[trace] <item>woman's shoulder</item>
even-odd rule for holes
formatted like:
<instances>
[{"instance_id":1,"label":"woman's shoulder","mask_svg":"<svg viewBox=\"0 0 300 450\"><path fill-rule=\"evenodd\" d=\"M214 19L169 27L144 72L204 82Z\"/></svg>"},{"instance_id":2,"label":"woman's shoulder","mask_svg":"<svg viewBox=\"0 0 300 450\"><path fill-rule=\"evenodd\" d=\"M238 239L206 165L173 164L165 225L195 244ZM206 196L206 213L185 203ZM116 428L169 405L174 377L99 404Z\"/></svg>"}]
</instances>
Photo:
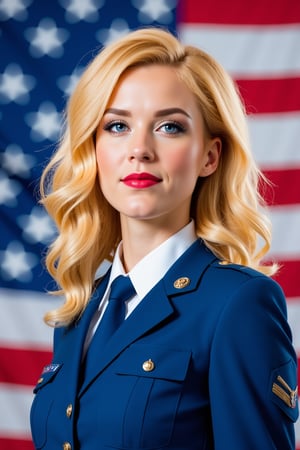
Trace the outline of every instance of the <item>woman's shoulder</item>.
<instances>
[{"instance_id":1,"label":"woman's shoulder","mask_svg":"<svg viewBox=\"0 0 300 450\"><path fill-rule=\"evenodd\" d=\"M213 262L208 270L207 270L203 281L207 283L211 286L215 286L216 290L223 293L224 297L227 293L231 298L236 293L240 293L242 292L245 297L272 297L277 299L280 303L285 304L285 297L282 288L275 279L253 268L223 260L218 259Z\"/></svg>"}]
</instances>

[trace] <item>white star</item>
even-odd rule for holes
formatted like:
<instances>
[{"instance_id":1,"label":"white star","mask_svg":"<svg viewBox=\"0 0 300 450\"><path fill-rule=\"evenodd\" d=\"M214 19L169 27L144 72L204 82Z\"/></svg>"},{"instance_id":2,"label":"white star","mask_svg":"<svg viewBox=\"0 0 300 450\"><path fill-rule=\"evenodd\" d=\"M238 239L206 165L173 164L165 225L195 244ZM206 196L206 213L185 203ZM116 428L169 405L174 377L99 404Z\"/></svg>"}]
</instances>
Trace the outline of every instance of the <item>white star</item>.
<instances>
[{"instance_id":1,"label":"white star","mask_svg":"<svg viewBox=\"0 0 300 450\"><path fill-rule=\"evenodd\" d=\"M61 116L57 111L54 104L50 102L43 102L40 106L39 110L35 113L29 113L25 116L25 120L27 124L31 127L31 138L35 141L39 142L45 139L48 139L54 141L58 138L61 127Z\"/></svg>"},{"instance_id":2,"label":"white star","mask_svg":"<svg viewBox=\"0 0 300 450\"><path fill-rule=\"evenodd\" d=\"M15 279L21 282L28 282L32 280L32 268L37 265L38 259L36 255L32 253L26 252L25 253L23 245L17 241L11 241L8 246L6 250L0 252L1 259L1 263L0 265L2 273L3 278L7 280L11 280Z\"/></svg>"},{"instance_id":3,"label":"white star","mask_svg":"<svg viewBox=\"0 0 300 450\"><path fill-rule=\"evenodd\" d=\"M58 78L57 83L58 87L63 91L65 95L70 96L74 90L84 69L85 68L78 68L69 76L63 76Z\"/></svg>"},{"instance_id":4,"label":"white star","mask_svg":"<svg viewBox=\"0 0 300 450\"><path fill-rule=\"evenodd\" d=\"M177 0L132 0L132 5L139 10L138 19L143 23L150 23L154 21L158 21L161 23L167 24L172 21L173 15L171 11L175 8L177 4Z\"/></svg>"},{"instance_id":5,"label":"white star","mask_svg":"<svg viewBox=\"0 0 300 450\"><path fill-rule=\"evenodd\" d=\"M9 179L3 171L0 171L0 204L3 204L10 207L13 207L17 205L17 199L16 199L18 195L22 190L21 186L17 181Z\"/></svg>"},{"instance_id":6,"label":"white star","mask_svg":"<svg viewBox=\"0 0 300 450\"><path fill-rule=\"evenodd\" d=\"M93 23L98 21L99 17L98 11L104 4L104 0L84 0L86 1L78 0L60 0L60 2L66 10L65 18L67 22L72 23L79 22L77 21L83 20L87 22Z\"/></svg>"},{"instance_id":7,"label":"white star","mask_svg":"<svg viewBox=\"0 0 300 450\"><path fill-rule=\"evenodd\" d=\"M28 242L33 243L42 243L49 244L49 241L53 238L55 234L55 230L54 225L50 218L47 214L43 209L35 206L32 210L30 215L21 215L17 220L17 221L23 230L23 236Z\"/></svg>"},{"instance_id":8,"label":"white star","mask_svg":"<svg viewBox=\"0 0 300 450\"><path fill-rule=\"evenodd\" d=\"M120 18L116 18L118 19L114 19L109 29L103 29L99 30L96 34L96 38L101 44L106 45L124 36L130 31L128 25L126 21Z\"/></svg>"},{"instance_id":9,"label":"white star","mask_svg":"<svg viewBox=\"0 0 300 450\"><path fill-rule=\"evenodd\" d=\"M26 20L28 16L27 9L26 9L32 2L32 0L0 0L0 19L3 20L7 20L12 18L16 20L22 21Z\"/></svg>"},{"instance_id":10,"label":"white star","mask_svg":"<svg viewBox=\"0 0 300 450\"><path fill-rule=\"evenodd\" d=\"M16 64L9 64L6 68L3 74L0 74L0 102L4 103L8 103L12 101L19 104L25 104L29 102L29 97L28 92L33 89L36 82L34 77L28 75L24 75L20 66Z\"/></svg>"},{"instance_id":11,"label":"white star","mask_svg":"<svg viewBox=\"0 0 300 450\"><path fill-rule=\"evenodd\" d=\"M31 169L35 164L36 160L33 156L29 154L25 154L19 145L11 144L7 146L4 152L1 156L1 161L3 169L4 169L11 174L19 176L25 178L29 178Z\"/></svg>"},{"instance_id":12,"label":"white star","mask_svg":"<svg viewBox=\"0 0 300 450\"><path fill-rule=\"evenodd\" d=\"M57 28L55 22L50 18L44 18L39 23L38 27L34 28L30 28L25 31L25 35L26 39L30 42L30 48L29 48L31 55L38 58L47 55L54 58L58 58L62 56L64 52L63 44L69 37L69 33L66 29L62 28Z\"/></svg>"}]
</instances>

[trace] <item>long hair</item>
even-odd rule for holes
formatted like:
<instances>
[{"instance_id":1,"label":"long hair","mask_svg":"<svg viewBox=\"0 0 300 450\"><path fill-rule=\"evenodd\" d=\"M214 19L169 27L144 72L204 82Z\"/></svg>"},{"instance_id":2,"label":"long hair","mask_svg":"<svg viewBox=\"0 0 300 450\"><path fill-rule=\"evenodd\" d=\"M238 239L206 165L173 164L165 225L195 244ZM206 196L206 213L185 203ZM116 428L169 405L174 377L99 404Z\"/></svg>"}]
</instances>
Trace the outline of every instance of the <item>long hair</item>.
<instances>
[{"instance_id":1,"label":"long hair","mask_svg":"<svg viewBox=\"0 0 300 450\"><path fill-rule=\"evenodd\" d=\"M276 265L265 266L261 261L269 249L271 235L269 222L261 209L263 202L259 192L259 185L264 179L253 159L250 149L244 107L233 81L224 69L210 56L201 50L194 47L182 45L177 38L167 31L156 28L148 28L134 31L103 49L88 66L68 102L64 134L56 152L43 172L41 180L41 201L57 226L58 236L49 248L46 258L47 268L59 287L54 293L65 297L65 302L57 309L46 314L45 321L52 326L68 325L82 314L92 293L97 268L106 260L111 260L121 237L119 213L111 207L102 194L98 180L95 150L95 133L119 79L126 70L136 66L156 64L171 66L194 95L205 122L206 131L210 137L219 137L222 142L222 152L217 170L207 178L199 178L192 197L191 214L195 222L197 235L202 238L216 255L231 262L246 265L269 275L275 272Z\"/></svg>"}]
</instances>

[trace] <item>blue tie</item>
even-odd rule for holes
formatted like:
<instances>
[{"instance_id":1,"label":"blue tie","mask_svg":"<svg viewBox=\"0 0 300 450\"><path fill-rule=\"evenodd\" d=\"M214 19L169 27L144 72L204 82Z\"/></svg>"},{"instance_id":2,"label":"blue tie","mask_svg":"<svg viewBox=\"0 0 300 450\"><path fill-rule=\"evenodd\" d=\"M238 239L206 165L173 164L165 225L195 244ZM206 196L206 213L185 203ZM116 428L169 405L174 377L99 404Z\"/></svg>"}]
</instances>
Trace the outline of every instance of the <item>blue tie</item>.
<instances>
[{"instance_id":1,"label":"blue tie","mask_svg":"<svg viewBox=\"0 0 300 450\"><path fill-rule=\"evenodd\" d=\"M111 287L108 304L95 335L97 342L97 347L100 348L105 344L125 319L125 302L131 297L135 294L135 290L129 277L124 276L120 275L112 282Z\"/></svg>"},{"instance_id":2,"label":"blue tie","mask_svg":"<svg viewBox=\"0 0 300 450\"><path fill-rule=\"evenodd\" d=\"M119 275L112 283L107 307L95 333L88 349L85 360L83 364L83 375L89 371L97 360L99 355L110 338L125 319L125 302L136 293L129 277Z\"/></svg>"}]
</instances>

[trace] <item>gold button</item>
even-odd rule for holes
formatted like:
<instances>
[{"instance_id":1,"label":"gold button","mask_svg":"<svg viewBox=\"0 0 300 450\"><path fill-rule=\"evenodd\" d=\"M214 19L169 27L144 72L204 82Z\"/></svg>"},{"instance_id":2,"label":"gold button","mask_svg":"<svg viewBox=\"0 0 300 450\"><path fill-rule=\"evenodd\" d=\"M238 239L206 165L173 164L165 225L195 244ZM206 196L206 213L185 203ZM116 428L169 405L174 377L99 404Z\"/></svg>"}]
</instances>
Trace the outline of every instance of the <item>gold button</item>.
<instances>
[{"instance_id":1,"label":"gold button","mask_svg":"<svg viewBox=\"0 0 300 450\"><path fill-rule=\"evenodd\" d=\"M69 442L65 442L62 447L63 449L64 450L72 450L72 447L70 443Z\"/></svg>"},{"instance_id":2,"label":"gold button","mask_svg":"<svg viewBox=\"0 0 300 450\"><path fill-rule=\"evenodd\" d=\"M173 284L176 289L180 289L184 288L190 284L190 279L187 277L180 277L182 278L178 278Z\"/></svg>"},{"instance_id":3,"label":"gold button","mask_svg":"<svg viewBox=\"0 0 300 450\"><path fill-rule=\"evenodd\" d=\"M153 370L154 370L155 366L154 362L150 359L146 361L145 361L142 366L143 370L147 372L149 372Z\"/></svg>"},{"instance_id":4,"label":"gold button","mask_svg":"<svg viewBox=\"0 0 300 450\"><path fill-rule=\"evenodd\" d=\"M37 384L39 384L43 382L43 377L42 377L38 379Z\"/></svg>"},{"instance_id":5,"label":"gold button","mask_svg":"<svg viewBox=\"0 0 300 450\"><path fill-rule=\"evenodd\" d=\"M66 409L66 415L69 419L71 417L73 408L72 404L69 404Z\"/></svg>"}]
</instances>

